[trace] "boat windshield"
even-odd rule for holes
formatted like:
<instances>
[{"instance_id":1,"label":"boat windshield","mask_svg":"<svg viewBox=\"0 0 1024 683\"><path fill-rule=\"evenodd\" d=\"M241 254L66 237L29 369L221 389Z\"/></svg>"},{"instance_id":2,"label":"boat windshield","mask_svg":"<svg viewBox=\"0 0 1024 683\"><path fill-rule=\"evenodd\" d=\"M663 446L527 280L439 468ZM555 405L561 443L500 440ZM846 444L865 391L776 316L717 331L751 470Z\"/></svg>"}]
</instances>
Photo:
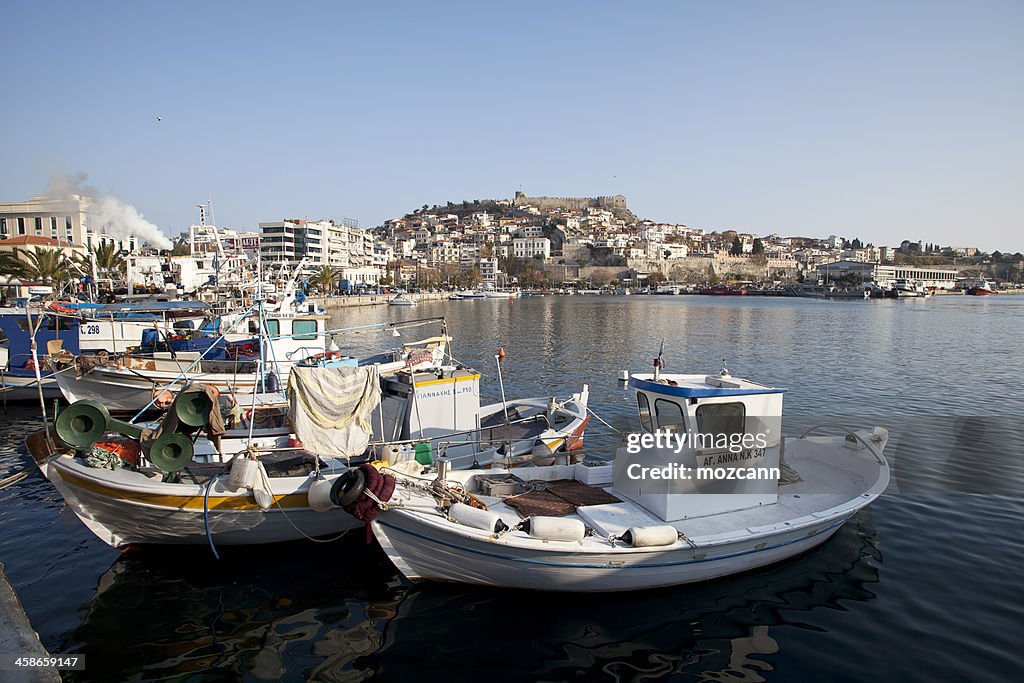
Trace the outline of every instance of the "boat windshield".
<instances>
[{"instance_id":1,"label":"boat windshield","mask_svg":"<svg viewBox=\"0 0 1024 683\"><path fill-rule=\"evenodd\" d=\"M642 430L649 433L653 431L651 412L650 405L645 394L638 392L637 397L639 416Z\"/></svg>"},{"instance_id":2,"label":"boat windshield","mask_svg":"<svg viewBox=\"0 0 1024 683\"><path fill-rule=\"evenodd\" d=\"M655 411L658 428L673 431L685 431L684 419L682 409L675 401L659 398L655 400Z\"/></svg>"}]
</instances>

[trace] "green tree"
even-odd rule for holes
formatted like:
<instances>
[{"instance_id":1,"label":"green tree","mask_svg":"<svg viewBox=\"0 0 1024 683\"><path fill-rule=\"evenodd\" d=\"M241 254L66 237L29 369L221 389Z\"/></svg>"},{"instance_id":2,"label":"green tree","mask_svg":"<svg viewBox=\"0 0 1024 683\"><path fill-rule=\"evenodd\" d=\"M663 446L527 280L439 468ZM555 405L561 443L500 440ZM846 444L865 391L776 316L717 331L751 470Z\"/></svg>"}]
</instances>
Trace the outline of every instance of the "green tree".
<instances>
[{"instance_id":1,"label":"green tree","mask_svg":"<svg viewBox=\"0 0 1024 683\"><path fill-rule=\"evenodd\" d=\"M763 242L760 238L755 238L753 242L752 249L752 253L755 255L760 255L764 254L765 250Z\"/></svg>"},{"instance_id":2,"label":"green tree","mask_svg":"<svg viewBox=\"0 0 1024 683\"><path fill-rule=\"evenodd\" d=\"M121 252L112 241L98 245L92 252L95 259L97 271L101 274L105 274L111 276L124 276L127 268L126 262Z\"/></svg>"},{"instance_id":3,"label":"green tree","mask_svg":"<svg viewBox=\"0 0 1024 683\"><path fill-rule=\"evenodd\" d=\"M334 291L336 283L341 279L341 271L329 265L321 265L314 273L309 280L309 282L325 293L330 293Z\"/></svg>"},{"instance_id":4,"label":"green tree","mask_svg":"<svg viewBox=\"0 0 1024 683\"><path fill-rule=\"evenodd\" d=\"M733 237L732 245L730 251L731 255L743 255L743 246L739 236Z\"/></svg>"},{"instance_id":5,"label":"green tree","mask_svg":"<svg viewBox=\"0 0 1024 683\"><path fill-rule=\"evenodd\" d=\"M50 281L60 283L72 279L70 260L62 251L54 249L46 249L36 246L30 251L23 251L16 249L11 252L0 255L0 274L23 279L42 281Z\"/></svg>"}]
</instances>

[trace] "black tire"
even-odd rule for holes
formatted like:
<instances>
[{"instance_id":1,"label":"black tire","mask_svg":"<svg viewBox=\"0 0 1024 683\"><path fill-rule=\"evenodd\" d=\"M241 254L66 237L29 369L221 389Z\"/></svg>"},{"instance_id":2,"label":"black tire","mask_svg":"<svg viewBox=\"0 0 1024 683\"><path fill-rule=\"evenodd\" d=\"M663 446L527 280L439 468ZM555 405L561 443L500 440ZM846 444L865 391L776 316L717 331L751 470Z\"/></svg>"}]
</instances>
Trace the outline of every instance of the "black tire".
<instances>
[{"instance_id":1,"label":"black tire","mask_svg":"<svg viewBox=\"0 0 1024 683\"><path fill-rule=\"evenodd\" d=\"M336 479L332 487L330 494L330 498L333 503L340 507L344 507L355 502L364 491L366 484L366 479L364 473L358 468L348 470Z\"/></svg>"}]
</instances>

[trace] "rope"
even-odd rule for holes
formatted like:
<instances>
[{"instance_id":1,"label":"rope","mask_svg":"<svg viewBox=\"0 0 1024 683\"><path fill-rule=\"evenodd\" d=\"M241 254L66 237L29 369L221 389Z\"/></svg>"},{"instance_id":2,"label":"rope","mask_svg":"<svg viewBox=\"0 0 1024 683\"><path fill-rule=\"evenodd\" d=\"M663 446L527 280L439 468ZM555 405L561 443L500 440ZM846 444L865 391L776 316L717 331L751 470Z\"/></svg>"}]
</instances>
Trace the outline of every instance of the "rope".
<instances>
[{"instance_id":1,"label":"rope","mask_svg":"<svg viewBox=\"0 0 1024 683\"><path fill-rule=\"evenodd\" d=\"M209 496L212 485L216 482L220 475L210 478L207 483L204 494L204 507L203 511L204 527L207 540L212 553L216 561L221 559L215 547L212 537L209 521Z\"/></svg>"},{"instance_id":2,"label":"rope","mask_svg":"<svg viewBox=\"0 0 1024 683\"><path fill-rule=\"evenodd\" d=\"M602 418L592 409L587 405L586 409L591 415L599 420L603 424L614 431L616 434L623 435L624 433L617 429L607 422Z\"/></svg>"},{"instance_id":3,"label":"rope","mask_svg":"<svg viewBox=\"0 0 1024 683\"><path fill-rule=\"evenodd\" d=\"M293 522L275 496L274 503L289 524L301 535L307 540L316 543L329 543L334 542L340 539L354 527L357 520L353 519L353 523L349 527L342 531L337 536L327 539L319 539L308 535Z\"/></svg>"},{"instance_id":4,"label":"rope","mask_svg":"<svg viewBox=\"0 0 1024 683\"><path fill-rule=\"evenodd\" d=\"M29 476L29 472L22 471L8 477L0 481L0 491L4 490L10 486L23 480Z\"/></svg>"}]
</instances>

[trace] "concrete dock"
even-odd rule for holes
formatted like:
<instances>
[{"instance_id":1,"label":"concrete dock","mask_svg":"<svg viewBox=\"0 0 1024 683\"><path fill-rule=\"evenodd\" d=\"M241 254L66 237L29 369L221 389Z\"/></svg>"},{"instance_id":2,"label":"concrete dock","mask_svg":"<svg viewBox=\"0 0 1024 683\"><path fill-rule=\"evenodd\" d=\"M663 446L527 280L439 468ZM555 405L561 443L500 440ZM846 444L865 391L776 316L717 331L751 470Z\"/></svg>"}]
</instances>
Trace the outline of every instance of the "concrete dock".
<instances>
[{"instance_id":1,"label":"concrete dock","mask_svg":"<svg viewBox=\"0 0 1024 683\"><path fill-rule=\"evenodd\" d=\"M396 294L390 294L368 295L334 296L326 297L320 296L310 297L309 300L324 308L329 315L333 309L354 307L387 305L388 301L394 298ZM403 298L415 301L444 300L450 296L451 292L423 292L403 294Z\"/></svg>"},{"instance_id":2,"label":"concrete dock","mask_svg":"<svg viewBox=\"0 0 1024 683\"><path fill-rule=\"evenodd\" d=\"M50 656L29 621L13 588L7 579L0 563L0 655L14 655L22 657L46 657ZM13 670L5 660L3 670L0 670L0 679L6 683L46 683L59 682L61 678L55 669L37 669Z\"/></svg>"}]
</instances>

